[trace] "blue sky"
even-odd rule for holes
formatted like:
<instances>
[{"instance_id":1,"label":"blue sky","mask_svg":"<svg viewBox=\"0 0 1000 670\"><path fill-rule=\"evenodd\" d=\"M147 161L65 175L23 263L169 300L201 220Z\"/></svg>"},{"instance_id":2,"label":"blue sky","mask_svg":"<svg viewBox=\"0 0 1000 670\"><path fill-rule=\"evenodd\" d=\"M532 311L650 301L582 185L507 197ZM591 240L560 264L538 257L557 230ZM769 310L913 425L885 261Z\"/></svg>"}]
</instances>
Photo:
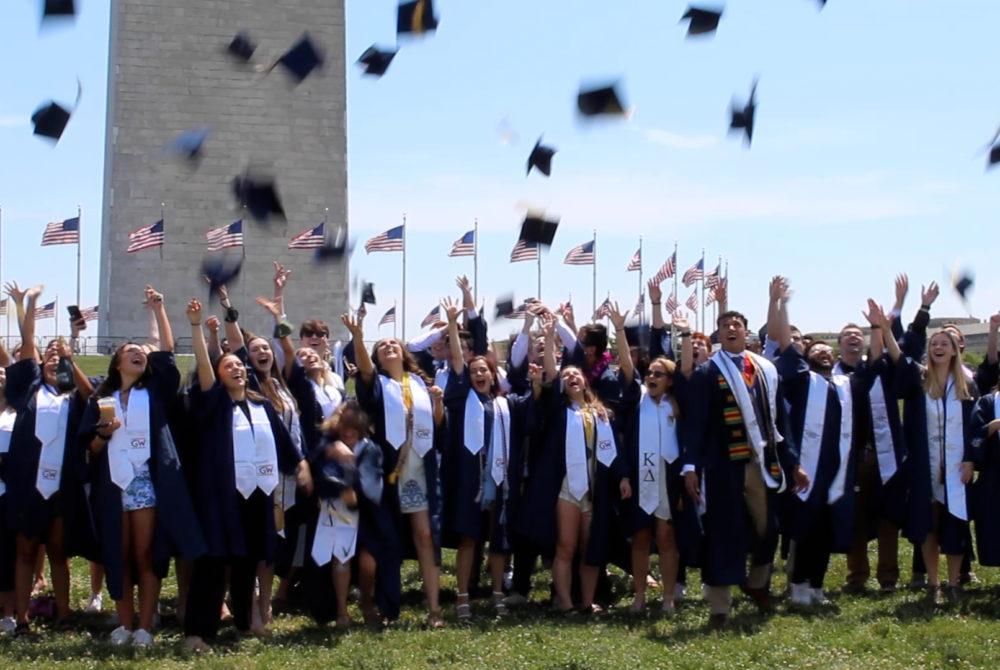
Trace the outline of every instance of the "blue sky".
<instances>
[{"instance_id":1,"label":"blue sky","mask_svg":"<svg viewBox=\"0 0 1000 670\"><path fill-rule=\"evenodd\" d=\"M705 251L711 268L720 254L729 261L732 306L745 311L756 328L764 316L768 278L777 272L789 276L796 291L791 318L805 329L832 329L857 318L868 295L889 303L894 272L908 271L913 287L906 312L917 309L919 284L942 279L958 262L978 271L971 311L982 318L1000 306L1000 279L993 270L996 191L1000 172L986 173L980 149L1000 122L1000 87L996 87L994 27L1000 23L1000 4L983 0L951 2L924 0L831 0L821 13L813 0L730 0L715 38L684 40L680 0L632 0L621 4L589 0L438 0L439 30L428 38L406 40L384 79L363 78L354 65L348 71L349 223L358 243L352 270L376 283L379 302L368 330L399 294L400 254L363 254L363 240L409 217L408 328L410 334L441 294L454 293L453 276L472 270L471 259L448 259L451 242L480 220L480 297L491 305L494 295L511 290L520 298L535 293L534 264L507 262L527 202L562 218L553 249L543 261L543 299L554 303L571 295L580 315L591 311L591 269L561 265L566 251L598 231L598 292L632 306L637 298L637 276L624 270L641 234L648 277L678 244L681 272ZM74 295L74 250L37 246L45 223L84 210L84 306L96 304L102 186L108 26L106 1L82 0L77 22L38 31L37 6L27 0L9 0L0 20L0 63L4 93L0 98L0 200L4 217L3 280L45 281L65 306ZM394 44L394 0L347 0L347 61L352 62L371 43ZM619 79L634 114L629 121L582 123L575 114L575 96L581 82ZM45 99L72 103L78 75L85 88L81 106L56 149L31 135L27 117ZM757 128L752 149L726 133L729 100L744 97L759 74ZM524 175L524 162L539 134L558 149L551 178ZM956 297L945 291L934 314L965 314ZM503 119L519 138L504 146L497 128ZM494 329L497 336L514 327L507 321Z\"/></svg>"}]
</instances>

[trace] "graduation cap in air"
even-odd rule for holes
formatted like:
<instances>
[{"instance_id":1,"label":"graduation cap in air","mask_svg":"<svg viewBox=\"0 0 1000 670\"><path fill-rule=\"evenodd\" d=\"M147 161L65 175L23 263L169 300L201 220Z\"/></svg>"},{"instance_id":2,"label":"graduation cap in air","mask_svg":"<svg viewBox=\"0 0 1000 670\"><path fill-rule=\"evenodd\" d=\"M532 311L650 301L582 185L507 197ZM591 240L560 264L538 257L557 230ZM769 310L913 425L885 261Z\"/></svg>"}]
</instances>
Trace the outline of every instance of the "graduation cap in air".
<instances>
[{"instance_id":1,"label":"graduation cap in air","mask_svg":"<svg viewBox=\"0 0 1000 670\"><path fill-rule=\"evenodd\" d=\"M185 131L178 135L170 144L167 149L170 153L191 163L195 163L199 162L202 156L202 149L211 132L210 128L199 128Z\"/></svg>"},{"instance_id":2,"label":"graduation cap in air","mask_svg":"<svg viewBox=\"0 0 1000 670\"><path fill-rule=\"evenodd\" d=\"M284 219L285 214L277 192L275 183L272 178L253 176L248 173L233 179L232 186L234 195L238 202L244 206L255 219L260 222L266 222L271 215Z\"/></svg>"},{"instance_id":3,"label":"graduation cap in air","mask_svg":"<svg viewBox=\"0 0 1000 670\"><path fill-rule=\"evenodd\" d=\"M227 48L227 52L238 60L244 63L249 63L257 47L257 46L250 38L249 34L245 31L241 31L234 36Z\"/></svg>"},{"instance_id":4,"label":"graduation cap in air","mask_svg":"<svg viewBox=\"0 0 1000 670\"><path fill-rule=\"evenodd\" d=\"M542 215L528 214L523 222L519 236L519 240L534 243L540 246L550 247L552 243L558 227L558 220L548 220L541 217Z\"/></svg>"},{"instance_id":5,"label":"graduation cap in air","mask_svg":"<svg viewBox=\"0 0 1000 670\"><path fill-rule=\"evenodd\" d=\"M271 67L269 71L280 65L295 79L296 83L300 83L316 69L322 66L325 60L324 54L312 41L308 33L304 33L298 42L275 62Z\"/></svg>"},{"instance_id":6,"label":"graduation cap in air","mask_svg":"<svg viewBox=\"0 0 1000 670\"><path fill-rule=\"evenodd\" d=\"M750 145L752 141L756 103L756 91L758 82L756 77L752 84L748 101L742 108L738 107L735 103L731 106L731 117L730 130L743 130L745 136L746 144Z\"/></svg>"},{"instance_id":7,"label":"graduation cap in air","mask_svg":"<svg viewBox=\"0 0 1000 670\"><path fill-rule=\"evenodd\" d=\"M650 341L650 330L648 326L643 326L636 321L624 327L627 340L630 346L636 346L641 348L648 349Z\"/></svg>"},{"instance_id":8,"label":"graduation cap in air","mask_svg":"<svg viewBox=\"0 0 1000 670\"><path fill-rule=\"evenodd\" d=\"M53 101L45 103L35 110L31 118L34 128L33 134L51 139L57 143L63 134L73 112L79 104L82 94L82 86L78 79L78 91L72 110L67 109L61 105Z\"/></svg>"},{"instance_id":9,"label":"graduation cap in air","mask_svg":"<svg viewBox=\"0 0 1000 670\"><path fill-rule=\"evenodd\" d=\"M341 258L353 252L354 242L348 238L346 225L339 225L332 228L332 232L325 240L323 246L316 249L315 260L319 262Z\"/></svg>"},{"instance_id":10,"label":"graduation cap in air","mask_svg":"<svg viewBox=\"0 0 1000 670\"><path fill-rule=\"evenodd\" d=\"M210 254L203 259L201 270L209 286L209 297L216 294L220 286L228 285L239 275L242 268L243 255Z\"/></svg>"},{"instance_id":11,"label":"graduation cap in air","mask_svg":"<svg viewBox=\"0 0 1000 670\"><path fill-rule=\"evenodd\" d=\"M361 295L360 299L362 304L367 304L376 305L376 300L374 290L374 283L370 282L364 282L362 285Z\"/></svg>"},{"instance_id":12,"label":"graduation cap in air","mask_svg":"<svg viewBox=\"0 0 1000 670\"><path fill-rule=\"evenodd\" d=\"M961 269L952 273L951 282L954 289L959 295L963 302L967 302L969 293L974 286L974 277L970 271L966 269Z\"/></svg>"},{"instance_id":13,"label":"graduation cap in air","mask_svg":"<svg viewBox=\"0 0 1000 670\"><path fill-rule=\"evenodd\" d=\"M512 315L515 311L514 294L507 294L497 298L495 304L495 318L499 319L500 318Z\"/></svg>"},{"instance_id":14,"label":"graduation cap in air","mask_svg":"<svg viewBox=\"0 0 1000 670\"><path fill-rule=\"evenodd\" d=\"M391 50L383 50L374 45L366 49L357 62L364 67L364 74L379 77L385 74L389 66L397 53L397 51Z\"/></svg>"},{"instance_id":15,"label":"graduation cap in air","mask_svg":"<svg viewBox=\"0 0 1000 670\"><path fill-rule=\"evenodd\" d=\"M1000 127L998 127L991 139L984 148L988 150L988 156L987 169L990 169L1000 163L1000 141Z\"/></svg>"},{"instance_id":16,"label":"graduation cap in air","mask_svg":"<svg viewBox=\"0 0 1000 670\"><path fill-rule=\"evenodd\" d=\"M689 20L687 35L688 37L715 33L722 15L722 9L715 9L700 7L689 6L687 10L680 21Z\"/></svg>"},{"instance_id":17,"label":"graduation cap in air","mask_svg":"<svg viewBox=\"0 0 1000 670\"><path fill-rule=\"evenodd\" d=\"M579 112L584 116L590 117L604 115L622 116L626 114L626 109L622 102L617 90L617 84L593 88L581 89L578 95L577 103Z\"/></svg>"},{"instance_id":18,"label":"graduation cap in air","mask_svg":"<svg viewBox=\"0 0 1000 670\"><path fill-rule=\"evenodd\" d=\"M547 146L541 144L541 139L540 137L528 158L526 174L530 174L533 167L546 176L550 176L552 159L557 150L553 147Z\"/></svg>"},{"instance_id":19,"label":"graduation cap in air","mask_svg":"<svg viewBox=\"0 0 1000 670\"><path fill-rule=\"evenodd\" d=\"M432 0L414 0L402 3L398 6L397 17L397 34L404 34L408 33L416 35L435 31L438 25L438 20L434 14Z\"/></svg>"},{"instance_id":20,"label":"graduation cap in air","mask_svg":"<svg viewBox=\"0 0 1000 670\"><path fill-rule=\"evenodd\" d=\"M76 10L74 0L43 0L43 20L60 17L75 17Z\"/></svg>"}]
</instances>

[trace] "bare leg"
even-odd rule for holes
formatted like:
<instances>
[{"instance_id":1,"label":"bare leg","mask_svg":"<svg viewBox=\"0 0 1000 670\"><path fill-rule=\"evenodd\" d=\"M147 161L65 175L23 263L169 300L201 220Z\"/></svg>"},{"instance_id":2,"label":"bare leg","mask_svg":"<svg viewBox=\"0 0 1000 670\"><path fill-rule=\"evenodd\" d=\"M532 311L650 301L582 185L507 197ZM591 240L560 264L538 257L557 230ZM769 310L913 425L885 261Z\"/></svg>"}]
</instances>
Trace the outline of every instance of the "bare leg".
<instances>
[{"instance_id":1,"label":"bare leg","mask_svg":"<svg viewBox=\"0 0 1000 670\"><path fill-rule=\"evenodd\" d=\"M581 599L583 610L592 609L598 578L599 567L588 565L585 560L586 548L589 542L590 526L592 512L587 512L580 515L579 528L579 544L581 555L579 566Z\"/></svg>"},{"instance_id":2,"label":"bare leg","mask_svg":"<svg viewBox=\"0 0 1000 670\"><path fill-rule=\"evenodd\" d=\"M271 598L273 589L274 571L274 567L262 562L258 565L257 574L257 578L259 586L258 598L255 606L255 610L263 627L269 626L272 622Z\"/></svg>"},{"instance_id":3,"label":"bare leg","mask_svg":"<svg viewBox=\"0 0 1000 670\"><path fill-rule=\"evenodd\" d=\"M373 556L365 550L359 550L358 555L358 578L360 594L360 606L366 623L371 623L378 617L375 611L374 594L377 567Z\"/></svg>"},{"instance_id":4,"label":"bare leg","mask_svg":"<svg viewBox=\"0 0 1000 670\"><path fill-rule=\"evenodd\" d=\"M119 625L130 631L134 631L134 610L132 570L130 569L132 554L131 538L132 534L130 512L122 512L122 530L121 545L123 565L122 578L122 596L115 604Z\"/></svg>"},{"instance_id":5,"label":"bare leg","mask_svg":"<svg viewBox=\"0 0 1000 670\"><path fill-rule=\"evenodd\" d=\"M332 563L332 576L336 593L337 617L337 624L338 628L342 628L347 627L350 623L350 618L348 612L348 598L350 586L350 568L349 564L345 565L335 559Z\"/></svg>"},{"instance_id":6,"label":"bare leg","mask_svg":"<svg viewBox=\"0 0 1000 670\"><path fill-rule=\"evenodd\" d=\"M28 621L28 611L35 578L35 572L40 544L37 538L28 538L20 533L16 535L17 555L17 561L15 567L15 600L17 623L26 625Z\"/></svg>"},{"instance_id":7,"label":"bare leg","mask_svg":"<svg viewBox=\"0 0 1000 670\"><path fill-rule=\"evenodd\" d=\"M572 609L573 605L571 594L572 574L572 561L576 551L581 515L579 508L571 503L563 500L557 500L557 542L552 567L553 580L559 609L565 611Z\"/></svg>"},{"instance_id":8,"label":"bare leg","mask_svg":"<svg viewBox=\"0 0 1000 670\"><path fill-rule=\"evenodd\" d=\"M946 559L948 572L948 586L958 586L961 572L961 567L964 557L964 556L960 554L958 555L947 555Z\"/></svg>"},{"instance_id":9,"label":"bare leg","mask_svg":"<svg viewBox=\"0 0 1000 670\"><path fill-rule=\"evenodd\" d=\"M64 526L62 517L57 517L52 522L50 529L46 550L49 560L57 613L56 618L58 623L70 615L69 593L70 584L69 561L65 553L64 542Z\"/></svg>"},{"instance_id":10,"label":"bare leg","mask_svg":"<svg viewBox=\"0 0 1000 670\"><path fill-rule=\"evenodd\" d=\"M152 632L160 584L153 567L152 547L155 525L155 508L149 508L130 512L132 555L138 569L139 581L138 585L139 605L139 628L148 632Z\"/></svg>"},{"instance_id":11,"label":"bare leg","mask_svg":"<svg viewBox=\"0 0 1000 670\"><path fill-rule=\"evenodd\" d=\"M656 519L655 524L660 561L661 581L663 596L663 609L668 611L674 608L675 589L679 565L679 556L672 524L661 519Z\"/></svg>"},{"instance_id":12,"label":"bare leg","mask_svg":"<svg viewBox=\"0 0 1000 670\"><path fill-rule=\"evenodd\" d=\"M433 543L428 512L426 510L410 514L411 529L421 570L425 595L427 599L429 612L437 612L439 608L439 572L435 560Z\"/></svg>"},{"instance_id":13,"label":"bare leg","mask_svg":"<svg viewBox=\"0 0 1000 670\"><path fill-rule=\"evenodd\" d=\"M179 623L183 628L185 615L188 592L190 587L192 570L193 565L191 561L182 560L178 558L175 562L176 577L177 583L177 603L176 612Z\"/></svg>"},{"instance_id":14,"label":"bare leg","mask_svg":"<svg viewBox=\"0 0 1000 670\"><path fill-rule=\"evenodd\" d=\"M937 587L940 585L939 566L939 546L937 536L931 532L926 538L921 548L927 571L928 587Z\"/></svg>"},{"instance_id":15,"label":"bare leg","mask_svg":"<svg viewBox=\"0 0 1000 670\"><path fill-rule=\"evenodd\" d=\"M456 606L456 614L461 619L467 619L471 617L471 612L469 598L469 587L476 550L476 543L474 539L467 537L461 537L456 554L456 577L457 583Z\"/></svg>"},{"instance_id":16,"label":"bare leg","mask_svg":"<svg viewBox=\"0 0 1000 670\"><path fill-rule=\"evenodd\" d=\"M641 611L646 601L647 578L650 565L650 555L652 532L648 529L642 529L633 534L631 553L631 564L633 576L634 598L631 610L637 612Z\"/></svg>"}]
</instances>

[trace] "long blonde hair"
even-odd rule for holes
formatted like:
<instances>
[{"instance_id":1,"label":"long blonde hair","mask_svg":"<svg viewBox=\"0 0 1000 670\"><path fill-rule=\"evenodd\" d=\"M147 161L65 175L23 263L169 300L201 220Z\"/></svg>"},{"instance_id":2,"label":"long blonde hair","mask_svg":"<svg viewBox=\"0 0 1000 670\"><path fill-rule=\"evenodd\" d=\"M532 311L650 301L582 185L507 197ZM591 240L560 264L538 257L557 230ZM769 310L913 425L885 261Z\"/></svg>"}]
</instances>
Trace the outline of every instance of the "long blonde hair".
<instances>
[{"instance_id":1,"label":"long blonde hair","mask_svg":"<svg viewBox=\"0 0 1000 670\"><path fill-rule=\"evenodd\" d=\"M943 328L935 332L928 340L928 350L933 337L942 334L948 337L954 352L949 367L949 374L954 380L954 386L956 397L960 400L971 400L972 396L965 373L957 338L949 329ZM931 398L935 400L942 399L945 395L945 387L933 372L929 361L928 367L924 369L923 390ZM948 383L946 378L944 384Z\"/></svg>"}]
</instances>

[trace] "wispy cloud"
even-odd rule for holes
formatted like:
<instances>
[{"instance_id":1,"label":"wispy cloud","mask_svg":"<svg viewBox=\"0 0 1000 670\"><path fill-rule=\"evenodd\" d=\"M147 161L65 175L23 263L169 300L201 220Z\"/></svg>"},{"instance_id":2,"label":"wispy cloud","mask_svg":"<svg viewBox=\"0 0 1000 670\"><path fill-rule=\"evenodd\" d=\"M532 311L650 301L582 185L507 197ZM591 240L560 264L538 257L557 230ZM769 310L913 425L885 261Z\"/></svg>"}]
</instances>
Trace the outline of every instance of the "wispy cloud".
<instances>
[{"instance_id":1,"label":"wispy cloud","mask_svg":"<svg viewBox=\"0 0 1000 670\"><path fill-rule=\"evenodd\" d=\"M659 128L647 128L635 127L647 140L654 144L675 149L702 149L712 147L719 143L719 138L711 135L686 135Z\"/></svg>"}]
</instances>

